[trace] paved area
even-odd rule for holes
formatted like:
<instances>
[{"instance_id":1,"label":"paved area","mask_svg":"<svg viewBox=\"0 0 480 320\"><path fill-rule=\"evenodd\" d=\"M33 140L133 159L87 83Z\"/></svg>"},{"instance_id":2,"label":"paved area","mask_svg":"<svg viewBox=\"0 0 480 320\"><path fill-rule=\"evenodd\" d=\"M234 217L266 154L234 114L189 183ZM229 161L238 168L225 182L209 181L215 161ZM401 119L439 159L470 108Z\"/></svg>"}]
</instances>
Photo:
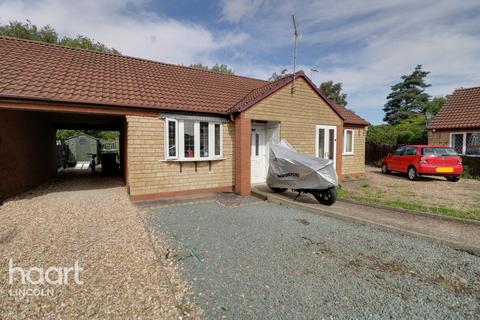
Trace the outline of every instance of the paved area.
<instances>
[{"instance_id":1,"label":"paved area","mask_svg":"<svg viewBox=\"0 0 480 320\"><path fill-rule=\"evenodd\" d=\"M460 248L474 252L480 256L480 225L466 224L458 221L444 220L436 217L422 216L404 212L384 209L338 201L334 205L329 207L320 205L314 198L308 195L302 195L297 201L293 201L297 194L289 191L280 194L276 194L270 191L266 185L257 185L253 190L269 198L270 200L287 205L299 206L311 210L315 210L322 214L330 215L353 221L365 223L424 238L442 242L450 245L456 248Z\"/></svg>"},{"instance_id":2,"label":"paved area","mask_svg":"<svg viewBox=\"0 0 480 320\"><path fill-rule=\"evenodd\" d=\"M6 202L0 208L0 319L169 319L178 318L177 303L185 310L187 305L183 291L186 286L179 278L172 264L159 263L149 234L128 197L125 188L119 179L78 175L75 179L63 178L38 188L17 198ZM74 267L77 261L82 270L78 273L81 284L75 281L74 274L70 273L66 284L30 283L22 284L20 271L16 271L12 286L8 281L9 259L13 260L13 266L25 269L40 268L45 272L51 267L64 269ZM31 274L35 283L40 278L38 270ZM172 281L177 293L173 296L168 278ZM51 279L58 280L58 271L50 274ZM159 244L162 240L155 237L155 244Z\"/></svg>"},{"instance_id":3,"label":"paved area","mask_svg":"<svg viewBox=\"0 0 480 320\"><path fill-rule=\"evenodd\" d=\"M360 225L294 208L263 202L228 208L215 202L166 206L149 209L149 224L152 229L166 236L170 244L166 258L180 264L182 274L192 287L195 301L203 311L203 316L210 319L435 319L476 319L480 312L480 258L436 243Z\"/></svg>"}]
</instances>

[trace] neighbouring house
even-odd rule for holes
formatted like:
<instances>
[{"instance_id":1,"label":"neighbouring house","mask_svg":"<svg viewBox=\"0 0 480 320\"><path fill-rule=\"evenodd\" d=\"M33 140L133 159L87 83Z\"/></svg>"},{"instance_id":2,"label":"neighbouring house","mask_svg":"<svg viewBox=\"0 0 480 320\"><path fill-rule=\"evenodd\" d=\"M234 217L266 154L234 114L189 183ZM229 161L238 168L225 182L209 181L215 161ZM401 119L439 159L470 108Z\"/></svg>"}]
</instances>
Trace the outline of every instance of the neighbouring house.
<instances>
[{"instance_id":1,"label":"neighbouring house","mask_svg":"<svg viewBox=\"0 0 480 320\"><path fill-rule=\"evenodd\" d=\"M464 163L473 170L480 174L480 87L472 87L474 88L457 89L448 97L447 101L438 114L432 120L428 126L428 138L429 144L451 146L458 153L463 156Z\"/></svg>"},{"instance_id":2,"label":"neighbouring house","mask_svg":"<svg viewBox=\"0 0 480 320\"><path fill-rule=\"evenodd\" d=\"M71 153L71 156L74 161L91 161L92 158L90 154L98 155L99 145L99 140L96 138L91 136L84 133L82 133L69 138L65 140L65 144L68 146L69 152L69 157Z\"/></svg>"},{"instance_id":3,"label":"neighbouring house","mask_svg":"<svg viewBox=\"0 0 480 320\"><path fill-rule=\"evenodd\" d=\"M340 179L361 177L365 172L365 140L368 123L351 111L326 99L306 75L301 71L272 82L240 76L224 74L130 57L96 52L0 36L0 133L1 179L5 179L19 191L35 185L49 176L49 151L53 131L63 126L104 130L118 130L121 168L132 200L144 200L167 196L207 192L234 191L242 196L250 194L252 184L265 182L268 163L268 147L271 142L286 138L299 152L333 160ZM29 145L44 149L42 162L38 160L38 151L33 159ZM44 165L41 172L36 172L37 162ZM21 160L21 165L13 165L14 160ZM12 177L21 174L21 179L17 181ZM22 170L27 170L30 175L23 174ZM21 143L21 149L15 143Z\"/></svg>"}]
</instances>

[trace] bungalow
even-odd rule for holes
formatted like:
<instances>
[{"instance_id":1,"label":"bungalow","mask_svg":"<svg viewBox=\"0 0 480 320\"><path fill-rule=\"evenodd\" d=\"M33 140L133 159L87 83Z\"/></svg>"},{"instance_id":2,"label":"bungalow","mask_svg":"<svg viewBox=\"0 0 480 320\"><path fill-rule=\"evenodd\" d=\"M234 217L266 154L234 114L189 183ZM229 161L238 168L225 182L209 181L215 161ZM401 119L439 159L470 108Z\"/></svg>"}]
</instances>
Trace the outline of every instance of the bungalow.
<instances>
[{"instance_id":1,"label":"bungalow","mask_svg":"<svg viewBox=\"0 0 480 320\"><path fill-rule=\"evenodd\" d=\"M432 120L428 126L428 136L429 144L438 145L448 145L455 149L459 154L469 156L480 156L480 87L472 87L474 88L457 89L448 97L447 101L438 114Z\"/></svg>"},{"instance_id":2,"label":"bungalow","mask_svg":"<svg viewBox=\"0 0 480 320\"><path fill-rule=\"evenodd\" d=\"M368 122L344 107L328 100L302 71L273 82L233 75L229 75L130 57L96 52L0 36L0 164L0 180L9 181L0 188L0 193L7 194L13 190L22 191L48 178L52 172L48 166L55 130L61 127L119 130L121 158L124 178L132 200L144 200L167 196L207 192L234 191L242 196L250 194L251 184L264 182L267 174L269 143L285 138L300 152L330 159L334 162L339 179L361 177L364 173L365 139ZM42 148L43 162L32 158L30 147L37 151Z\"/></svg>"}]
</instances>

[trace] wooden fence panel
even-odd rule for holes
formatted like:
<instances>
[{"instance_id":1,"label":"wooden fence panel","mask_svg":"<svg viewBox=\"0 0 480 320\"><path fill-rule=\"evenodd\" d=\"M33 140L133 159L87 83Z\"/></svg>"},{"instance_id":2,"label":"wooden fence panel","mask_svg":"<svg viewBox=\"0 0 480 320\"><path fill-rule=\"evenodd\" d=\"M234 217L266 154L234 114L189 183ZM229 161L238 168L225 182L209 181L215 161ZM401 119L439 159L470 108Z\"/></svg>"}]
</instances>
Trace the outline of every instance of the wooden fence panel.
<instances>
[{"instance_id":1,"label":"wooden fence panel","mask_svg":"<svg viewBox=\"0 0 480 320\"><path fill-rule=\"evenodd\" d=\"M366 148L365 163L368 164L373 165L380 166L383 158L396 149L401 145L378 144L370 144L366 143Z\"/></svg>"}]
</instances>

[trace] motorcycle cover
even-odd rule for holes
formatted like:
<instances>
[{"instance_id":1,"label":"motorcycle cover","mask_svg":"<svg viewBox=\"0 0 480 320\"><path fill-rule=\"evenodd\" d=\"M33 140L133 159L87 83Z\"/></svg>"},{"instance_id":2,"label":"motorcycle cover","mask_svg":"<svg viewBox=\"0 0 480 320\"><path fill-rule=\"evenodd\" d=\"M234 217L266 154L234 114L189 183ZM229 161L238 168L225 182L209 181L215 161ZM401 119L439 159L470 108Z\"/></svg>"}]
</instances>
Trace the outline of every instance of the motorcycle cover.
<instances>
[{"instance_id":1,"label":"motorcycle cover","mask_svg":"<svg viewBox=\"0 0 480 320\"><path fill-rule=\"evenodd\" d=\"M267 186L274 188L303 189L311 189L322 190L338 186L338 178L332 161L328 159L323 159L298 153L284 138L281 142L275 142L270 145L269 162L269 166L267 178Z\"/></svg>"}]
</instances>

